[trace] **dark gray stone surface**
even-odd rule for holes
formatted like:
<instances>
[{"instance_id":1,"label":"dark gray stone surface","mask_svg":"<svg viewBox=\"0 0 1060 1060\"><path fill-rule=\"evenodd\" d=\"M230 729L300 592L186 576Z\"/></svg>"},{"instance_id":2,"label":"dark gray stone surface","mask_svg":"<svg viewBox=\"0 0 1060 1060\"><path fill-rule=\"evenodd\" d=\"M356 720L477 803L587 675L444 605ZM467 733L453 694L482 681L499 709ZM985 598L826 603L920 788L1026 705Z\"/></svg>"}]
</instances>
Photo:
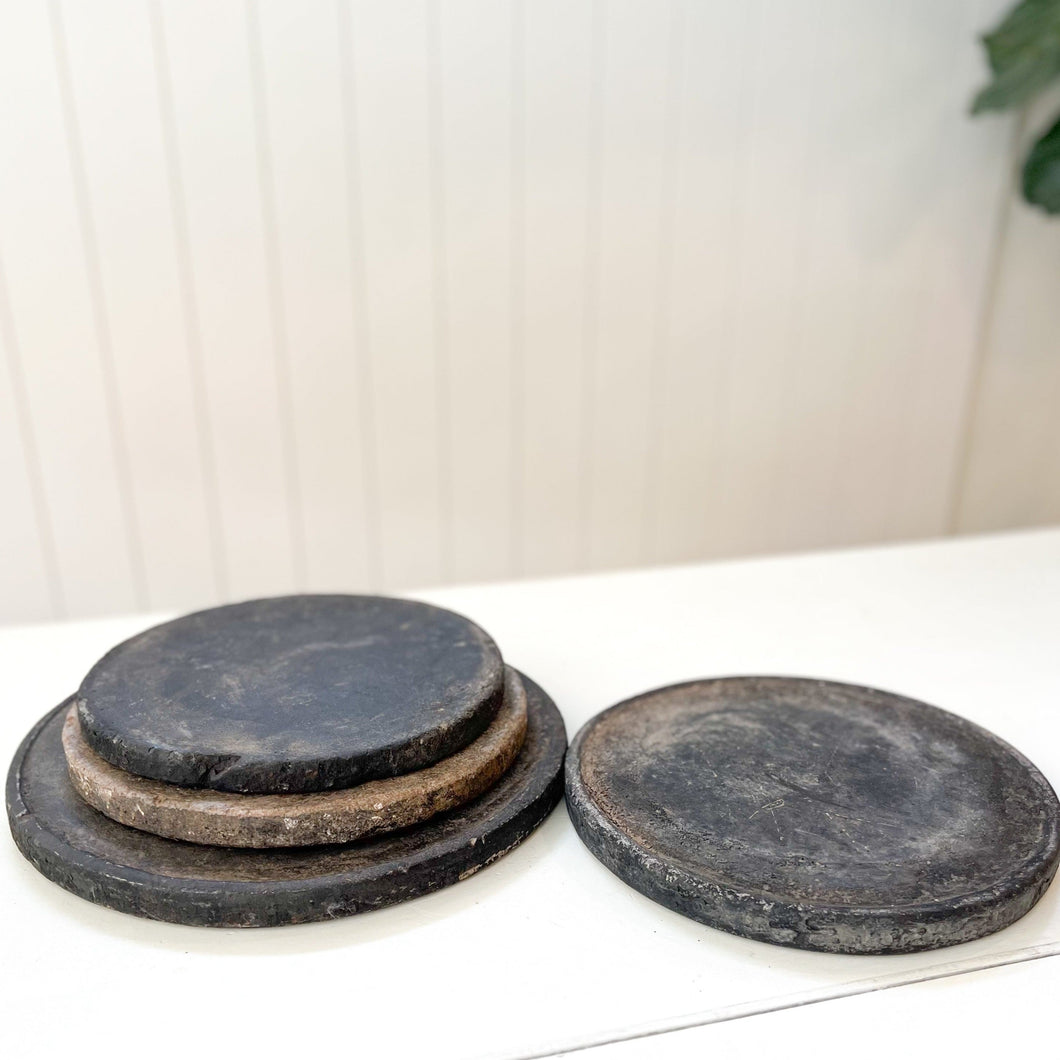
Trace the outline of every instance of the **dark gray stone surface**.
<instances>
[{"instance_id":1,"label":"dark gray stone surface","mask_svg":"<svg viewBox=\"0 0 1060 1060\"><path fill-rule=\"evenodd\" d=\"M520 843L546 818L562 795L562 767L566 738L563 722L553 702L535 683L523 677L528 695L528 731L521 754L495 787L463 807L411 829L347 845L262 851L202 846L157 837L114 822L80 800L70 783L59 735L69 700L43 718L19 747L7 779L7 806L12 833L21 852L49 879L90 901L139 916L187 924L223 927L270 926L336 918L414 898L454 883L485 867Z\"/></svg>"},{"instance_id":2,"label":"dark gray stone surface","mask_svg":"<svg viewBox=\"0 0 1060 1060\"><path fill-rule=\"evenodd\" d=\"M484 731L496 714L503 696L503 665L497 646L481 628L460 615L419 602L371 596L302 595L251 601L191 614L141 633L111 650L88 673L77 696L82 728L89 745L105 760L130 773L179 785L248 793L305 792L347 787L424 768L462 749Z\"/></svg>"},{"instance_id":3,"label":"dark gray stone surface","mask_svg":"<svg viewBox=\"0 0 1060 1060\"><path fill-rule=\"evenodd\" d=\"M914 700L859 686L793 678L749 677L700 681L653 691L616 705L591 720L574 738L566 764L566 794L571 817L583 842L617 876L652 899L695 920L753 939L809 949L848 953L900 953L961 943L1001 929L1027 913L1050 883L1060 854L1060 804L1046 779L1017 750L965 719Z\"/></svg>"}]
</instances>

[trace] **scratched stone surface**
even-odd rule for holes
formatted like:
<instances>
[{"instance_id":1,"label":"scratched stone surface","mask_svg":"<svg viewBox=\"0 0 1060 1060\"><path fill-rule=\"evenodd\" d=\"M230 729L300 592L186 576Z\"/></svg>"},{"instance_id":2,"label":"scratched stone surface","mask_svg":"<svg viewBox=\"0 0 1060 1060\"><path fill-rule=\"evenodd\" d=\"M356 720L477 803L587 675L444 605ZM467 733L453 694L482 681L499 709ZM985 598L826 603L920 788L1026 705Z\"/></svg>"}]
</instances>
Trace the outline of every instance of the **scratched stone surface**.
<instances>
[{"instance_id":1,"label":"scratched stone surface","mask_svg":"<svg viewBox=\"0 0 1060 1060\"><path fill-rule=\"evenodd\" d=\"M879 690L808 679L747 677L700 681L653 691L620 704L591 719L571 744L566 773L567 800L575 827L590 850L624 881L660 903L706 924L759 940L811 949L853 953L907 952L963 942L1005 927L1030 909L1053 879L1060 849L1060 807L1049 783L1021 754L990 733L950 712Z\"/></svg>"},{"instance_id":2,"label":"scratched stone surface","mask_svg":"<svg viewBox=\"0 0 1060 1060\"><path fill-rule=\"evenodd\" d=\"M463 806L411 828L347 844L267 850L249 850L198 845L155 836L115 822L81 800L70 781L61 740L63 722L72 700L59 705L34 727L15 754L7 779L8 818L15 842L26 858L49 879L87 900L139 916L187 924L220 927L259 927L337 918L401 902L458 882L494 862L529 836L562 798L562 769L566 738L563 721L553 702L539 686L523 676L527 697L527 733L515 762L492 788Z\"/></svg>"},{"instance_id":3,"label":"scratched stone surface","mask_svg":"<svg viewBox=\"0 0 1060 1060\"><path fill-rule=\"evenodd\" d=\"M503 700L503 663L497 646L481 628L458 614L416 601L353 595L296 595L241 603L194 613L147 630L114 648L93 667L81 685L77 702L84 736L94 751L112 765L137 775L184 786L248 793L307 792L347 787L424 768L459 751L486 730Z\"/></svg>"}]
</instances>

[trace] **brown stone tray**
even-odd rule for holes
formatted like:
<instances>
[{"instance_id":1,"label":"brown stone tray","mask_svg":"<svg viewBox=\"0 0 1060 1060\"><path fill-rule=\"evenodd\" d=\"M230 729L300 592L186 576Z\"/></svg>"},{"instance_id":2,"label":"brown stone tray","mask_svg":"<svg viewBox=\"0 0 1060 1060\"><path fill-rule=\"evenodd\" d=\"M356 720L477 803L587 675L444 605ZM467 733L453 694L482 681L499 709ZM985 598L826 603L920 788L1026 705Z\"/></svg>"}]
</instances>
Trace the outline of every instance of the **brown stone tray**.
<instances>
[{"instance_id":1,"label":"brown stone tray","mask_svg":"<svg viewBox=\"0 0 1060 1060\"><path fill-rule=\"evenodd\" d=\"M76 705L68 710L61 736L73 786L84 800L113 820L167 838L210 845L264 849L345 843L411 826L468 802L493 786L513 763L523 744L527 725L527 696L517 673L507 667L504 703L485 733L459 752L419 771L368 782L352 788L320 792L267 795L242 794L179 786L136 776L107 763L88 746L81 731Z\"/></svg>"}]
</instances>

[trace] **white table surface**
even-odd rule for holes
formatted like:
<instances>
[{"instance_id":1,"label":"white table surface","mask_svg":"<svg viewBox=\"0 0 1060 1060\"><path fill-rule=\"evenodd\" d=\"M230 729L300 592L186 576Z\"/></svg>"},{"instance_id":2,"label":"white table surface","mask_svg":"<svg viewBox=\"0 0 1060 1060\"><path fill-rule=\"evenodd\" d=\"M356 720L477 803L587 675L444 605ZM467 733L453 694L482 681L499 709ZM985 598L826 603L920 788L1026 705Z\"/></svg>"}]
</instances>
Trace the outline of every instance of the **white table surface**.
<instances>
[{"instance_id":1,"label":"white table surface","mask_svg":"<svg viewBox=\"0 0 1060 1060\"><path fill-rule=\"evenodd\" d=\"M331 1056L530 1057L687 1027L698 1028L590 1051L586 1057L681 1056L742 1040L794 1054L787 1034L867 1015L885 1033L903 1004L927 1013L938 990L958 1012L1008 975L1057 986L1060 946L1060 886L1052 888L1029 916L997 935L947 950L899 957L849 957L803 953L739 939L685 920L640 896L612 876L582 848L561 807L524 845L480 874L454 887L408 904L336 922L254 931L198 929L145 921L90 905L43 879L6 840L0 853L3 930L0 1055L59 1054L112 1058L121 1044L157 1057L238 1048L242 1055L319 1052ZM509 661L531 674L556 698L572 734L590 716L617 700L658 685L709 675L760 673L809 675L872 684L926 700L982 723L1026 752L1055 784L1060 780L1060 530L916 545L435 591L417 595L467 613L493 633ZM0 747L7 761L33 722L74 688L91 663L111 645L165 615L0 629ZM944 976L948 985L879 989ZM972 1024L956 1022L946 1033L971 1035ZM1016 970L976 971L1033 959Z\"/></svg>"},{"instance_id":2,"label":"white table surface","mask_svg":"<svg viewBox=\"0 0 1060 1060\"><path fill-rule=\"evenodd\" d=\"M1057 1054L1056 1002L1060 979L1060 957L1055 956L931 979L895 988L853 994L819 1003L791 1006L763 1013L615 1043L569 1054L580 1060L702 1060L705 1056L722 1060L763 1060L772 1056L793 1060L915 1060L920 1058L1050 1056Z\"/></svg>"}]
</instances>

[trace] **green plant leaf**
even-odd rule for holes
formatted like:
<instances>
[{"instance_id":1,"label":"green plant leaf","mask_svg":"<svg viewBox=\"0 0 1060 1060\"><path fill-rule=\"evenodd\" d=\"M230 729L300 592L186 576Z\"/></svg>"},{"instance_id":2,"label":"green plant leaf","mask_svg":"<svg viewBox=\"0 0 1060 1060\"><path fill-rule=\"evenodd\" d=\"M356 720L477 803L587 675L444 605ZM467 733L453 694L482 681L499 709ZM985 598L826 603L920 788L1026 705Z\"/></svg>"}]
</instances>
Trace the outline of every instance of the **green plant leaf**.
<instances>
[{"instance_id":1,"label":"green plant leaf","mask_svg":"<svg viewBox=\"0 0 1060 1060\"><path fill-rule=\"evenodd\" d=\"M1021 0L994 31L982 37L994 80L980 91L973 102L972 113L979 113L989 110L1001 110L1021 106L1060 74L1060 0Z\"/></svg>"},{"instance_id":2,"label":"green plant leaf","mask_svg":"<svg viewBox=\"0 0 1060 1060\"><path fill-rule=\"evenodd\" d=\"M1026 200L1052 214L1060 213L1060 118L1039 140L1029 153L1023 168L1022 190Z\"/></svg>"}]
</instances>

